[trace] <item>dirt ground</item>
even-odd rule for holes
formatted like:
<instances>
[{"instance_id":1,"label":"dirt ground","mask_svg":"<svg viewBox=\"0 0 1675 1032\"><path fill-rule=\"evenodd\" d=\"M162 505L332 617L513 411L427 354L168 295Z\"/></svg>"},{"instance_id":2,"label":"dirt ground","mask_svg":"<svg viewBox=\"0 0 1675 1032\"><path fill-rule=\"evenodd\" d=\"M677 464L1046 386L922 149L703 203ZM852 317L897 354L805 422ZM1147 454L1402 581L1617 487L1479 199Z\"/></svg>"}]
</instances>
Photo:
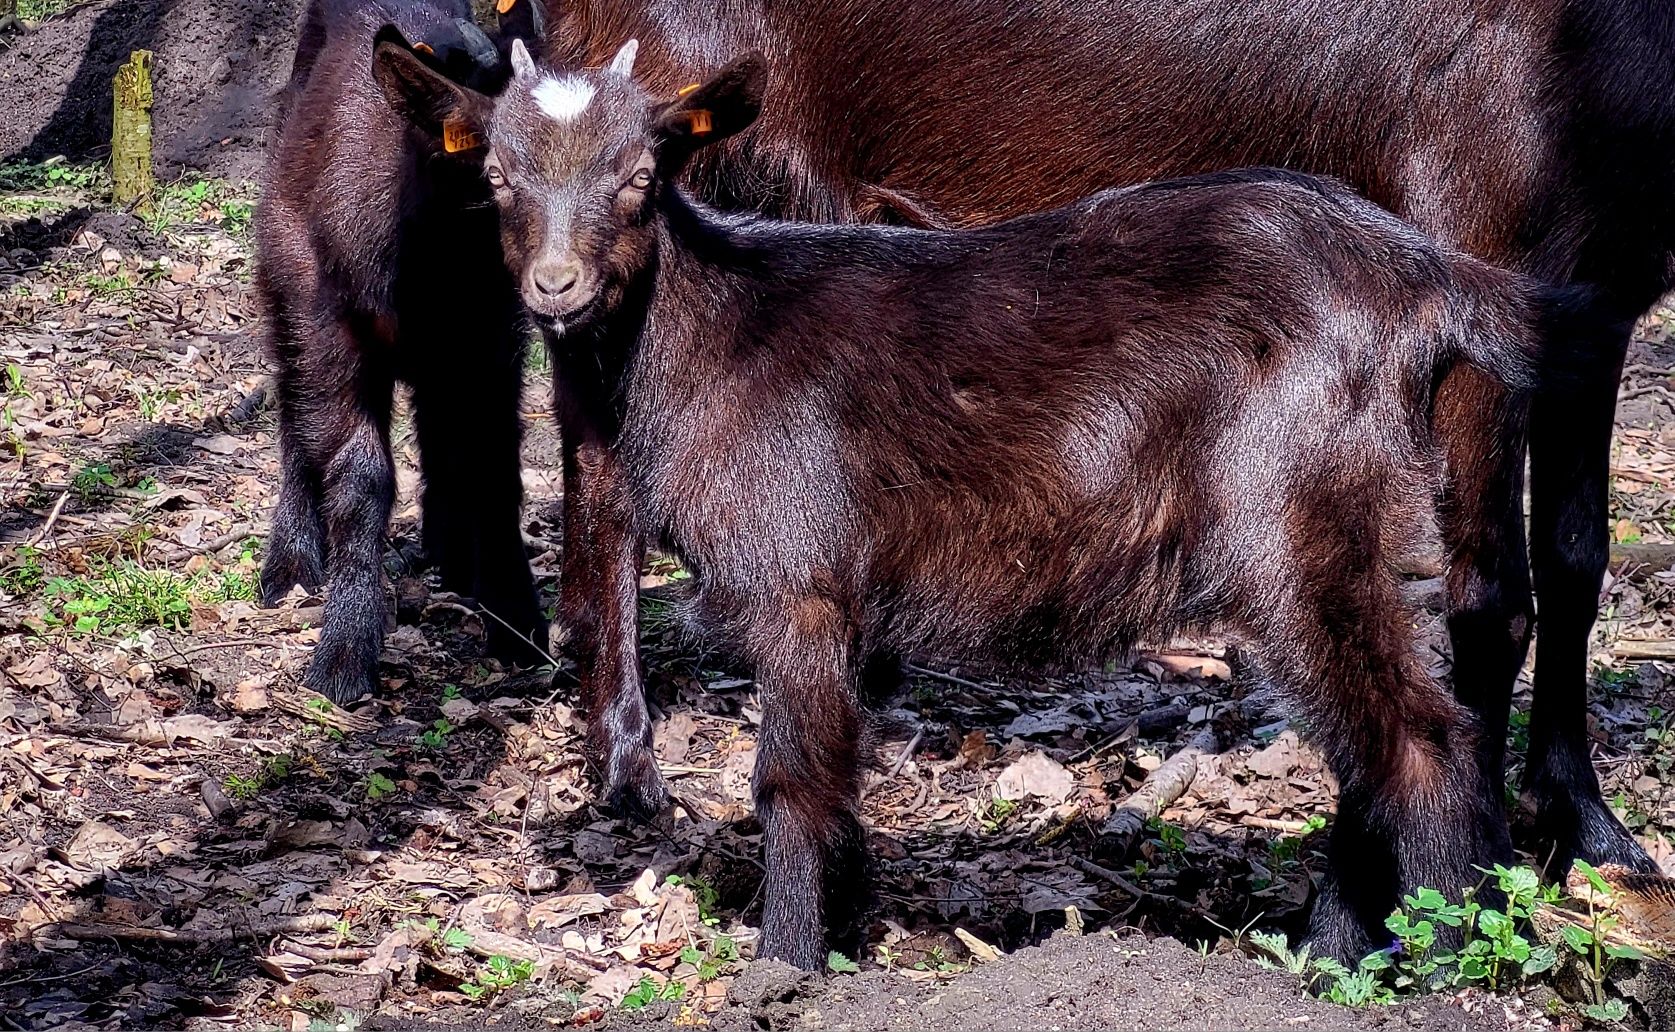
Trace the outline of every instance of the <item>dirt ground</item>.
<instances>
[{"instance_id":1,"label":"dirt ground","mask_svg":"<svg viewBox=\"0 0 1675 1032\"><path fill-rule=\"evenodd\" d=\"M108 155L111 126L111 78L134 49L151 49L155 55L154 151L160 175L175 176L188 169L238 177L253 177L260 166L269 98L289 76L302 0L93 0L51 17L34 32L0 40L0 97L27 99L21 104L9 101L0 126L0 162L62 155L76 162Z\"/></svg>"},{"instance_id":2,"label":"dirt ground","mask_svg":"<svg viewBox=\"0 0 1675 1032\"><path fill-rule=\"evenodd\" d=\"M651 828L598 811L566 671L509 671L481 658L482 618L430 584L416 542L416 446L405 418L395 423L401 494L387 561L392 617L378 698L332 708L297 685L321 616L318 597L264 612L249 600L279 473L250 280L247 183L178 184L151 221L101 209L97 182L37 183L0 189L0 915L0 1027L407 1027L440 1023L710 1025L718 1028L1577 1027L1575 984L1560 976L1512 993L1470 989L1392 1008L1346 1009L1304 995L1297 977L1256 967L1253 931L1299 936L1316 881L1334 787L1279 701L1250 692L1216 641L1171 642L1101 672L1028 680L935 657L916 659L905 690L877 712L864 802L877 878L875 919L859 971L814 978L750 960L759 910L759 837L747 793L759 717L749 680L681 638L669 615L683 575L660 559L643 576L644 658L659 719L656 743L681 808ZM173 163L244 175L258 158L264 98L288 70L290 3L110 0L72 9L0 49L0 89L31 98L0 127L0 155L97 157L106 98L80 92L143 35L159 49L159 153ZM1675 596L1675 312L1662 308L1639 328L1625 379L1612 462L1615 558L1593 644L1591 728L1607 797L1665 867L1675 863L1675 691L1670 681ZM543 369L533 361L525 399L526 537L548 602L559 562L557 450ZM1104 817L1169 755L1210 738L1190 787L1123 857L1090 860ZM1663 1014L1627 964L1616 987L1642 1027ZM1447 672L1433 581L1415 580L1438 673ZM1528 677L1516 696L1510 776L1522 771Z\"/></svg>"}]
</instances>

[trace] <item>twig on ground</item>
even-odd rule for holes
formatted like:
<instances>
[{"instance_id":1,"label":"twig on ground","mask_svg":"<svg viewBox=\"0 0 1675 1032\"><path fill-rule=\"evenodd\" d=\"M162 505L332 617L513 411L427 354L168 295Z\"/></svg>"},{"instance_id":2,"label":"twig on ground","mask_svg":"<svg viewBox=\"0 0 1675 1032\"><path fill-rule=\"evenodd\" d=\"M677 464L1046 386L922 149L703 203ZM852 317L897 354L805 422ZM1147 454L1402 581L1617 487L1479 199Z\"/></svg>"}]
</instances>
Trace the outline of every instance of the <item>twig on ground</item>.
<instances>
[{"instance_id":1,"label":"twig on ground","mask_svg":"<svg viewBox=\"0 0 1675 1032\"><path fill-rule=\"evenodd\" d=\"M924 736L924 728L920 726L901 751L895 760L886 776L886 780L893 779L901 770L905 764L918 748Z\"/></svg>"},{"instance_id":2,"label":"twig on ground","mask_svg":"<svg viewBox=\"0 0 1675 1032\"><path fill-rule=\"evenodd\" d=\"M947 673L911 664L907 664L906 669L914 674L944 681L953 684L980 691L993 691L991 687Z\"/></svg>"},{"instance_id":3,"label":"twig on ground","mask_svg":"<svg viewBox=\"0 0 1675 1032\"><path fill-rule=\"evenodd\" d=\"M1119 804L1102 829L1102 835L1115 841L1117 853L1125 852L1146 821L1155 817L1186 792L1197 775L1199 757L1221 751L1219 740L1213 727L1207 727L1198 732L1183 748L1169 757L1155 770L1148 774L1138 789Z\"/></svg>"},{"instance_id":4,"label":"twig on ground","mask_svg":"<svg viewBox=\"0 0 1675 1032\"><path fill-rule=\"evenodd\" d=\"M116 939L121 940L190 943L224 942L247 937L252 938L282 933L297 933L330 930L340 919L331 914L311 914L255 921L236 926L199 929L172 929L96 923L64 922L44 927L57 935L76 940Z\"/></svg>"},{"instance_id":5,"label":"twig on ground","mask_svg":"<svg viewBox=\"0 0 1675 1032\"><path fill-rule=\"evenodd\" d=\"M60 493L41 528L37 532L27 543L31 547L39 544L48 537L59 518L71 492L67 489Z\"/></svg>"}]
</instances>

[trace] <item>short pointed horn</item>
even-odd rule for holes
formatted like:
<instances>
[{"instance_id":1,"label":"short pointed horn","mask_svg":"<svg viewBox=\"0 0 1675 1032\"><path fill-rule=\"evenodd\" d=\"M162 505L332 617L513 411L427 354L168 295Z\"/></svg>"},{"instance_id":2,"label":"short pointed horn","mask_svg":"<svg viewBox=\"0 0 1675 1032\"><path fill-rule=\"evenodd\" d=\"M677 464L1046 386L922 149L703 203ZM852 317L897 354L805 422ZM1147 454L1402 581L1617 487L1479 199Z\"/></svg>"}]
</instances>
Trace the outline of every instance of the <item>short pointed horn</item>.
<instances>
[{"instance_id":1,"label":"short pointed horn","mask_svg":"<svg viewBox=\"0 0 1675 1032\"><path fill-rule=\"evenodd\" d=\"M629 39L618 51L611 62L608 71L631 79L639 46L638 39Z\"/></svg>"}]
</instances>

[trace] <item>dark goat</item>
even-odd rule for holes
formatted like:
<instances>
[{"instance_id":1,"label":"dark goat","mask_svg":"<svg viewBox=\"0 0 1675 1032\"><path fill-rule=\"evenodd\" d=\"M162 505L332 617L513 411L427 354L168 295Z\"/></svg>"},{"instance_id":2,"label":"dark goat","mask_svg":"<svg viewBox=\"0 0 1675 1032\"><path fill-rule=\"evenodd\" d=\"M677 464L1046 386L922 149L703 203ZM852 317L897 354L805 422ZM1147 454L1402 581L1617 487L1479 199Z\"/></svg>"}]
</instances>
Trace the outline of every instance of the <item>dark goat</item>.
<instances>
[{"instance_id":1,"label":"dark goat","mask_svg":"<svg viewBox=\"0 0 1675 1032\"><path fill-rule=\"evenodd\" d=\"M439 158L446 146L413 132L373 79L371 56L379 32L423 43L433 66L492 93L508 76L494 45L472 25L466 0L316 0L305 16L297 60L279 106L286 116L272 148L257 216L258 282L270 316L270 354L276 369L284 479L261 574L262 600L270 605L297 583L316 588L330 571L330 592L322 633L307 674L307 685L340 702L372 689L386 613L381 560L395 484L388 434L395 380L411 385L424 478L422 536L446 589L470 596L511 625L516 636L488 617L490 644L503 654L537 661L547 639L519 529L520 492L518 403L527 324L500 256L496 213L481 175Z\"/></svg>"},{"instance_id":2,"label":"dark goat","mask_svg":"<svg viewBox=\"0 0 1675 1032\"><path fill-rule=\"evenodd\" d=\"M772 57L773 84L756 127L697 158L683 180L705 201L804 219L973 225L1048 207L1108 186L1240 166L1272 165L1335 176L1440 240L1493 262L1553 282L1598 284L1623 327L1598 347L1596 384L1561 401L1536 399L1530 434L1533 557L1541 625L1524 790L1561 865L1574 855L1651 870L1650 860L1603 804L1586 737L1586 650L1607 557L1607 459L1616 387L1631 320L1671 286L1675 259L1675 5L1647 0L1193 0L1107 0L1031 5L1002 0L699 0L678 6L652 0L565 0L546 43L554 66L597 66L628 38L641 40L640 78L654 94L669 95L747 49ZM1494 382L1462 367L1439 392L1437 427L1452 478L1444 529L1456 692L1481 715L1486 777L1501 782L1511 686L1527 651L1533 617L1523 523L1521 443L1504 453L1482 446L1516 429L1517 417ZM663 789L649 776L650 739L630 639L619 629L632 600L605 597L636 584L627 547L567 558L564 611L581 633L573 648L623 736L600 740L616 771L641 772L639 781L611 781L611 792L655 806ZM620 477L609 452L582 445L591 477L567 476L566 504L608 541L618 541Z\"/></svg>"},{"instance_id":3,"label":"dark goat","mask_svg":"<svg viewBox=\"0 0 1675 1032\"><path fill-rule=\"evenodd\" d=\"M1435 385L1461 363L1514 388L1532 384L1558 302L1517 275L1448 251L1338 184L1273 169L1226 173L1106 192L1050 212L965 232L791 223L719 213L688 200L671 182L691 154L746 127L757 112L763 65L747 56L670 103L655 103L631 79L632 43L604 71L544 76L514 47L514 78L496 103L439 77L396 45L378 49L381 73L414 91L407 108L428 133L463 123L487 142L483 170L500 206L506 258L554 354L566 448L589 442L619 463L630 534L662 542L694 573L694 615L754 667L764 706L754 789L767 847L761 954L817 969L831 946L854 949L864 857L859 798L859 676L865 658L881 650L983 655L1023 666L1091 663L1184 628L1217 626L1249 643L1259 668L1300 704L1341 786L1330 878L1312 920L1318 948L1351 961L1366 953L1402 890L1475 884L1475 868L1509 856L1500 789L1475 761L1477 720L1426 674L1395 563L1414 551L1443 474L1429 426Z\"/></svg>"}]
</instances>

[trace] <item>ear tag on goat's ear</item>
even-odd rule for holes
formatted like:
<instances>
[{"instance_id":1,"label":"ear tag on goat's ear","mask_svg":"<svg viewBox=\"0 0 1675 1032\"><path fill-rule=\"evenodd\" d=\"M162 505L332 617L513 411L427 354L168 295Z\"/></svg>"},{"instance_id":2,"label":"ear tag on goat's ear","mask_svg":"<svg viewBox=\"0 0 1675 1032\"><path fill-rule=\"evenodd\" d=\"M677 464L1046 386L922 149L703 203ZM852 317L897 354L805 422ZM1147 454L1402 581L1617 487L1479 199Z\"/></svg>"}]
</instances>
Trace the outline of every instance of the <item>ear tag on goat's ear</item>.
<instances>
[{"instance_id":1,"label":"ear tag on goat's ear","mask_svg":"<svg viewBox=\"0 0 1675 1032\"><path fill-rule=\"evenodd\" d=\"M677 92L677 97L684 97L695 91L701 87L703 83L695 82L680 88Z\"/></svg>"},{"instance_id":2,"label":"ear tag on goat's ear","mask_svg":"<svg viewBox=\"0 0 1675 1032\"><path fill-rule=\"evenodd\" d=\"M690 132L694 135L704 135L712 131L713 126L712 113L706 109L696 109L687 113L690 126Z\"/></svg>"},{"instance_id":3,"label":"ear tag on goat's ear","mask_svg":"<svg viewBox=\"0 0 1675 1032\"><path fill-rule=\"evenodd\" d=\"M449 153L456 153L476 149L482 145L480 137L476 134L469 131L463 123L453 120L444 121L443 130L444 149Z\"/></svg>"},{"instance_id":4,"label":"ear tag on goat's ear","mask_svg":"<svg viewBox=\"0 0 1675 1032\"><path fill-rule=\"evenodd\" d=\"M414 51L433 56L435 52L431 46L424 42L420 42L413 45Z\"/></svg>"},{"instance_id":5,"label":"ear tag on goat's ear","mask_svg":"<svg viewBox=\"0 0 1675 1032\"><path fill-rule=\"evenodd\" d=\"M498 14L504 15L511 11L516 5L519 0L498 0L496 8Z\"/></svg>"}]
</instances>

